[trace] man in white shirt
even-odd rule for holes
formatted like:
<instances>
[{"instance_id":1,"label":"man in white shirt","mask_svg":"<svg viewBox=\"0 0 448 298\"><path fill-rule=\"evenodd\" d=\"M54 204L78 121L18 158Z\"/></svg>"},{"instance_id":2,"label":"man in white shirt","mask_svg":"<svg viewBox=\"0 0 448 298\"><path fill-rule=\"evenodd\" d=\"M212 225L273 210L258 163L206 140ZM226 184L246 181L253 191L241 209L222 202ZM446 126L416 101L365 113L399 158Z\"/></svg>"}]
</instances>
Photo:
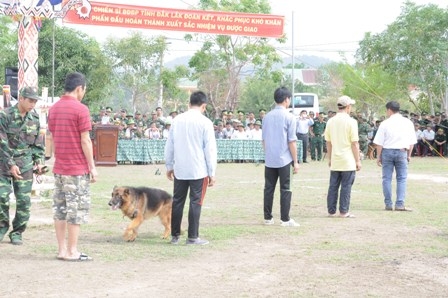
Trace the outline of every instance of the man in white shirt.
<instances>
[{"instance_id":1,"label":"man in white shirt","mask_svg":"<svg viewBox=\"0 0 448 298\"><path fill-rule=\"evenodd\" d=\"M377 164L382 167L382 184L385 206L385 210L389 211L393 210L392 193L392 176L395 168L397 183L397 197L395 203L395 211L411 211L410 208L405 207L405 201L408 163L410 160L413 148L417 141L414 125L409 119L404 117L399 113L400 107L399 103L395 101L391 101L386 104L386 111L388 118L381 123L373 141L376 145L377 153Z\"/></svg>"},{"instance_id":2,"label":"man in white shirt","mask_svg":"<svg viewBox=\"0 0 448 298\"><path fill-rule=\"evenodd\" d=\"M181 231L181 226L184 207L189 188L190 192L190 201L188 219L188 237L185 244L204 245L210 242L199 238L199 223L202 205L207 186L213 186L215 182L215 175L217 164L217 147L215 138L214 129L212 121L203 115L207 105L208 100L206 94L201 91L191 93L189 110L177 116L172 121L169 138L166 142L165 152L166 174L169 180L174 181L173 200L171 226L172 244L178 244Z\"/></svg>"},{"instance_id":3,"label":"man in white shirt","mask_svg":"<svg viewBox=\"0 0 448 298\"><path fill-rule=\"evenodd\" d=\"M262 132L261 125L262 125L261 121L257 120L254 124L254 128L255 129L251 130L251 139L254 140L262 140Z\"/></svg>"},{"instance_id":4,"label":"man in white shirt","mask_svg":"<svg viewBox=\"0 0 448 298\"><path fill-rule=\"evenodd\" d=\"M309 128L314 124L314 120L308 115L306 110L302 110L297 120L296 133L297 139L302 141L302 149L303 147L301 159L300 157L298 161L302 160L302 163L307 163L307 154L309 139Z\"/></svg>"},{"instance_id":5,"label":"man in white shirt","mask_svg":"<svg viewBox=\"0 0 448 298\"><path fill-rule=\"evenodd\" d=\"M422 131L422 136L423 150L422 157L428 156L432 150L434 142L435 134L434 130L432 129L432 125L430 124L428 124L425 130Z\"/></svg>"}]
</instances>

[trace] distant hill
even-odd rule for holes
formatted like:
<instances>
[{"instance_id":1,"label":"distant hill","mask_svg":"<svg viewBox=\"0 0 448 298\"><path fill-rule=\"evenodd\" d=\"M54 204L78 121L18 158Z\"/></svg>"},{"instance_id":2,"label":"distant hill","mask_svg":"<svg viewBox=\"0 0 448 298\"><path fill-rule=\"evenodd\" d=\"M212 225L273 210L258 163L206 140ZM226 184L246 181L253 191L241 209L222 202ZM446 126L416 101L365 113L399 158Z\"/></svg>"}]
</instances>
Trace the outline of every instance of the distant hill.
<instances>
[{"instance_id":1,"label":"distant hill","mask_svg":"<svg viewBox=\"0 0 448 298\"><path fill-rule=\"evenodd\" d=\"M334 61L326 58L315 56L306 55L303 55L295 57L295 63L303 63L306 68L310 68L315 69L320 67L320 66L334 62ZM163 66L169 69L174 69L176 66L181 65L188 66L189 59L192 58L189 56L182 56L165 62ZM277 69L281 68L292 63L291 57L284 57L282 63L275 64L274 68Z\"/></svg>"},{"instance_id":2,"label":"distant hill","mask_svg":"<svg viewBox=\"0 0 448 298\"><path fill-rule=\"evenodd\" d=\"M305 68L309 68L316 69L322 66L323 65L331 63L336 61L334 61L323 57L308 55L301 55L294 58L295 63L303 63L305 66ZM279 67L291 64L292 64L292 60L291 57L284 57L283 60L282 65Z\"/></svg>"}]
</instances>

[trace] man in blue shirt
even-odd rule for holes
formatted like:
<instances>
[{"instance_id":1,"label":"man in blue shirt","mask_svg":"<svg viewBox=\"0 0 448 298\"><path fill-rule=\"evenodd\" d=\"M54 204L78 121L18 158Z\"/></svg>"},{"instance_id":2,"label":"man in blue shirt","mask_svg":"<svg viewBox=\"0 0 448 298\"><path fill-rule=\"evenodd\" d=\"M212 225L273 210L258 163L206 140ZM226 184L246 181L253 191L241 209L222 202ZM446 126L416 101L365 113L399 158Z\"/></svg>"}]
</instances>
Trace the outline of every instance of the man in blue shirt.
<instances>
[{"instance_id":1,"label":"man in blue shirt","mask_svg":"<svg viewBox=\"0 0 448 298\"><path fill-rule=\"evenodd\" d=\"M188 191L190 189L190 201L188 219L188 237L186 241L187 244L205 245L210 242L199 238L199 223L202 204L207 186L213 186L215 182L215 175L217 164L217 147L215 137L214 129L212 121L203 115L207 105L208 100L206 94L201 91L196 91L191 94L190 99L190 106L188 111L177 116L173 119L168 140L167 139L165 150L166 174L169 180L174 181L173 201L171 226L172 244L178 244L181 231L181 225L184 207Z\"/></svg>"},{"instance_id":2,"label":"man in blue shirt","mask_svg":"<svg viewBox=\"0 0 448 298\"><path fill-rule=\"evenodd\" d=\"M265 153L265 165L264 208L264 216L265 224L270 225L274 224L274 220L272 214L272 210L275 187L278 179L280 179L280 202L281 226L299 226L299 224L289 217L292 194L290 187L291 181L291 168L294 174L298 172L299 166L297 158L296 135L296 120L292 114L287 111L292 95L290 91L284 87L280 87L274 91L275 108L266 115L263 120L263 130L262 132L263 146Z\"/></svg>"}]
</instances>

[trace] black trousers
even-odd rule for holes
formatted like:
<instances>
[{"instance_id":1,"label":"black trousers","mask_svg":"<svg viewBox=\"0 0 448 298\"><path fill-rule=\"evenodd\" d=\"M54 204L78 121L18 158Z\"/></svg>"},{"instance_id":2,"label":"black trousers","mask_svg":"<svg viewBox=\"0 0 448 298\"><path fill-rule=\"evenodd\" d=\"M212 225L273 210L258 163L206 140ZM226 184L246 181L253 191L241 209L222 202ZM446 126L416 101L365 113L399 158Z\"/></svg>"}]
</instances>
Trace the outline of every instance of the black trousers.
<instances>
[{"instance_id":1,"label":"black trousers","mask_svg":"<svg viewBox=\"0 0 448 298\"><path fill-rule=\"evenodd\" d=\"M302 160L302 162L306 162L307 160L307 153L309 140L309 136L310 135L306 134L297 133L296 135L298 140L301 140L302 142L302 157L301 159L299 155L298 157L299 161Z\"/></svg>"},{"instance_id":2,"label":"black trousers","mask_svg":"<svg viewBox=\"0 0 448 298\"><path fill-rule=\"evenodd\" d=\"M196 180L181 180L174 178L173 204L172 208L171 231L172 236L180 236L181 232L181 226L184 207L189 189L189 194L190 200L188 216L188 238L194 239L199 237L199 225L202 203L208 182L208 177Z\"/></svg>"},{"instance_id":3,"label":"black trousers","mask_svg":"<svg viewBox=\"0 0 448 298\"><path fill-rule=\"evenodd\" d=\"M285 222L290 220L289 214L290 210L292 194L290 187L290 180L291 176L292 164L289 164L281 168L273 168L265 167L265 176L264 199L264 219L269 220L273 218L272 212L274 195L276 185L278 178L280 181L280 210L281 220Z\"/></svg>"}]
</instances>

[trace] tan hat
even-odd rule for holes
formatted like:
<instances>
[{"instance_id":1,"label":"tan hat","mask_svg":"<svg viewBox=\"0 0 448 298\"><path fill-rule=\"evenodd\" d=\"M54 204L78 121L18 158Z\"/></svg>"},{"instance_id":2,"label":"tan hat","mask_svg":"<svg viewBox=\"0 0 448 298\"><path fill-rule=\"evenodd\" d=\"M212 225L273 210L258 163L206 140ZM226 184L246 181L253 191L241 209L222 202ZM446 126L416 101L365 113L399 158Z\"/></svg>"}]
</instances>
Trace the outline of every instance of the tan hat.
<instances>
[{"instance_id":1,"label":"tan hat","mask_svg":"<svg viewBox=\"0 0 448 298\"><path fill-rule=\"evenodd\" d=\"M355 104L356 102L348 96L344 96L346 95L339 97L337 101L337 105L342 107L346 107L346 106Z\"/></svg>"}]
</instances>

